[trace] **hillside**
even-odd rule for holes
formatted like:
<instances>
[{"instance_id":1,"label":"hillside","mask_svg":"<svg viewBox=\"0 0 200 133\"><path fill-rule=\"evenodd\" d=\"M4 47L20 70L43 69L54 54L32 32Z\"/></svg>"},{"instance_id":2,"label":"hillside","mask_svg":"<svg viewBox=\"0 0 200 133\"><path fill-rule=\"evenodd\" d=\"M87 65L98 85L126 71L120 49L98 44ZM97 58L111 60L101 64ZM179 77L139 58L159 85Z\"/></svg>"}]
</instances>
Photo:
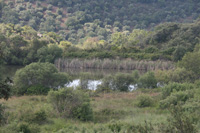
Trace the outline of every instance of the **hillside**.
<instances>
[{"instance_id":1,"label":"hillside","mask_svg":"<svg viewBox=\"0 0 200 133\"><path fill-rule=\"evenodd\" d=\"M200 19L198 14L200 13L200 3L196 0L74 0L2 0L0 3L0 133L122 133L200 133L200 29Z\"/></svg>"},{"instance_id":2,"label":"hillside","mask_svg":"<svg viewBox=\"0 0 200 133\"><path fill-rule=\"evenodd\" d=\"M70 0L36 0L38 1L30 0L6 0L1 2L1 13L0 22L5 23L19 24L20 26L29 25L37 31L42 33L51 31L56 32L64 38L69 41L75 44L79 43L83 43L88 37L96 37L100 40L109 40L112 33L119 31L128 34L134 29L149 29L155 26L160 23L167 22L192 22L199 17L198 13L200 12L199 6L200 2L193 0L137 0L116 0L112 1L100 0L78 0L74 1Z\"/></svg>"},{"instance_id":3,"label":"hillside","mask_svg":"<svg viewBox=\"0 0 200 133\"><path fill-rule=\"evenodd\" d=\"M19 27L19 25L7 24L0 24L0 42L1 53L3 56L3 61L10 65L26 65L36 61L45 62L49 62L54 63L55 59L60 58L69 58L73 59L77 58L88 59L103 59L107 58L112 59L127 59L127 58L140 61L141 60L155 61L157 60L172 61L176 62L182 59L182 58L187 52L191 52L199 48L200 38L200 22L196 21L198 22L192 23L183 24L175 23L166 23L156 26L154 31L138 30L134 30L128 34L124 34L124 32L118 32L111 34L111 39L108 41L102 40L98 40L98 38L89 38L81 44L74 45L70 42L65 40L59 35L53 32L41 34L32 28L28 26Z\"/></svg>"}]
</instances>

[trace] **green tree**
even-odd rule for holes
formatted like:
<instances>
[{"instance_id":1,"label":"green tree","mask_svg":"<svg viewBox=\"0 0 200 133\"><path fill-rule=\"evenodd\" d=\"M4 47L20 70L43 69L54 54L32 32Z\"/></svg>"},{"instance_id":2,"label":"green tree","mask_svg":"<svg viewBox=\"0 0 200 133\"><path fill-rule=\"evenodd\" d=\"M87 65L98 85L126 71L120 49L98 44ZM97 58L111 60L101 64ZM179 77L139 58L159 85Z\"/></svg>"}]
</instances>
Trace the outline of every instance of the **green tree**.
<instances>
[{"instance_id":1,"label":"green tree","mask_svg":"<svg viewBox=\"0 0 200 133\"><path fill-rule=\"evenodd\" d=\"M4 79L3 80L1 76L0 78L0 99L3 99L8 100L8 99L11 95L11 88L10 83L12 83L12 81L8 78ZM0 125L4 123L5 122L5 118L4 114L5 110L4 106L1 104L0 105ZM2 51L0 51L0 60L2 57L3 56ZM1 61L0 64L1 65ZM1 70L1 66L0 67Z\"/></svg>"},{"instance_id":2,"label":"green tree","mask_svg":"<svg viewBox=\"0 0 200 133\"><path fill-rule=\"evenodd\" d=\"M157 81L154 73L152 72L148 72L146 73L140 77L138 85L138 87L143 88L156 88L157 86Z\"/></svg>"},{"instance_id":3,"label":"green tree","mask_svg":"<svg viewBox=\"0 0 200 133\"><path fill-rule=\"evenodd\" d=\"M200 52L194 52L192 53L188 53L183 57L182 61L179 62L179 66L182 67L183 67L187 70L192 71L199 77L200 73Z\"/></svg>"},{"instance_id":4,"label":"green tree","mask_svg":"<svg viewBox=\"0 0 200 133\"><path fill-rule=\"evenodd\" d=\"M102 85L101 85L97 88L101 89L105 89L108 88L112 90L119 91L125 91L123 92L129 91L129 86L133 83L134 83L136 79L134 79L134 77L130 74L117 73L115 76L110 76L112 75L106 76L103 80Z\"/></svg>"},{"instance_id":5,"label":"green tree","mask_svg":"<svg viewBox=\"0 0 200 133\"><path fill-rule=\"evenodd\" d=\"M115 47L120 48L124 46L127 42L127 35L126 37L123 33L117 32L113 34L112 33L111 39L112 43L111 44Z\"/></svg>"},{"instance_id":6,"label":"green tree","mask_svg":"<svg viewBox=\"0 0 200 133\"><path fill-rule=\"evenodd\" d=\"M55 66L53 64L47 63L33 63L17 71L14 77L14 84L15 90L17 94L23 94L27 92L27 89L31 87L32 86L40 85L46 87L52 88L56 88L60 86L64 86L66 84L70 81L70 79L68 75L64 73L59 73Z\"/></svg>"},{"instance_id":7,"label":"green tree","mask_svg":"<svg viewBox=\"0 0 200 133\"><path fill-rule=\"evenodd\" d=\"M178 46L175 51L174 50L173 57L174 61L178 61L181 60L184 55L185 55L186 51L184 47L182 46Z\"/></svg>"},{"instance_id":8,"label":"green tree","mask_svg":"<svg viewBox=\"0 0 200 133\"><path fill-rule=\"evenodd\" d=\"M40 62L47 62L54 63L54 60L57 58L61 57L62 55L63 50L58 45L54 44L49 44L48 46L44 46L41 48L37 50L37 57Z\"/></svg>"}]
</instances>

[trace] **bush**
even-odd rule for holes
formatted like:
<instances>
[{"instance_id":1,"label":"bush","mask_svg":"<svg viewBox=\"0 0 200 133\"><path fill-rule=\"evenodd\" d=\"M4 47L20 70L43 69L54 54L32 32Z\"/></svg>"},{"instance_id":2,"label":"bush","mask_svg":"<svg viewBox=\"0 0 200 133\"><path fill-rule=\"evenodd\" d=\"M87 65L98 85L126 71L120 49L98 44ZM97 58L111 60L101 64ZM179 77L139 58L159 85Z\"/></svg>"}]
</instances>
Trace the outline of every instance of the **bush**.
<instances>
[{"instance_id":1,"label":"bush","mask_svg":"<svg viewBox=\"0 0 200 133\"><path fill-rule=\"evenodd\" d=\"M194 84L196 85L196 87L200 88L200 79L198 80L196 80Z\"/></svg>"},{"instance_id":2,"label":"bush","mask_svg":"<svg viewBox=\"0 0 200 133\"><path fill-rule=\"evenodd\" d=\"M27 94L30 95L45 95L49 93L47 92L51 89L49 87L45 87L41 85L34 85L36 86L32 86L27 89Z\"/></svg>"},{"instance_id":3,"label":"bush","mask_svg":"<svg viewBox=\"0 0 200 133\"><path fill-rule=\"evenodd\" d=\"M194 95L193 92L189 91L181 91L173 93L165 99L161 101L160 102L160 108L162 108L162 109L170 107L172 105L176 105L180 102L183 102L184 103L191 98L193 98Z\"/></svg>"},{"instance_id":4,"label":"bush","mask_svg":"<svg viewBox=\"0 0 200 133\"><path fill-rule=\"evenodd\" d=\"M113 85L114 90L125 91L129 91L129 86L133 81L133 77L131 75L122 73L117 73L114 77L113 83L114 87Z\"/></svg>"},{"instance_id":5,"label":"bush","mask_svg":"<svg viewBox=\"0 0 200 133\"><path fill-rule=\"evenodd\" d=\"M138 101L137 106L140 107L149 107L153 105L154 103L154 101L152 97L148 95L142 95L137 98Z\"/></svg>"},{"instance_id":6,"label":"bush","mask_svg":"<svg viewBox=\"0 0 200 133\"><path fill-rule=\"evenodd\" d=\"M23 123L21 124L20 124L18 128L18 132L27 133L31 133L31 131L28 125L29 124Z\"/></svg>"},{"instance_id":7,"label":"bush","mask_svg":"<svg viewBox=\"0 0 200 133\"><path fill-rule=\"evenodd\" d=\"M44 110L40 110L34 113L33 122L41 124L42 123L46 121L47 119L47 115L45 111Z\"/></svg>"},{"instance_id":8,"label":"bush","mask_svg":"<svg viewBox=\"0 0 200 133\"><path fill-rule=\"evenodd\" d=\"M179 62L179 66L182 67L183 67L187 70L189 71L193 71L196 76L197 74L198 78L200 74L200 58L196 58L199 57L200 57L200 52L192 52L194 53L189 53L185 54L185 56L181 59L183 60Z\"/></svg>"},{"instance_id":9,"label":"bush","mask_svg":"<svg viewBox=\"0 0 200 133\"><path fill-rule=\"evenodd\" d=\"M5 114L4 116L5 111L5 107L1 104L0 105L0 125L4 124L5 122Z\"/></svg>"},{"instance_id":10,"label":"bush","mask_svg":"<svg viewBox=\"0 0 200 133\"><path fill-rule=\"evenodd\" d=\"M21 133L39 133L40 131L40 127L39 129L38 125L32 125L34 124L30 125L27 123L19 123L17 126L17 131Z\"/></svg>"},{"instance_id":11,"label":"bush","mask_svg":"<svg viewBox=\"0 0 200 133\"><path fill-rule=\"evenodd\" d=\"M59 89L58 91L50 91L48 94L48 98L49 102L53 105L53 107L60 116L66 118L76 118L83 121L89 121L93 119L93 112L90 105L90 100L88 96L80 90L74 90L71 88L67 88L63 89Z\"/></svg>"},{"instance_id":12,"label":"bush","mask_svg":"<svg viewBox=\"0 0 200 133\"><path fill-rule=\"evenodd\" d=\"M159 70L155 72L155 74L157 81L162 83L177 82L181 83L190 82L194 81L196 78L196 77L193 72L189 71L184 68L177 68L173 70L167 70L163 71Z\"/></svg>"},{"instance_id":13,"label":"bush","mask_svg":"<svg viewBox=\"0 0 200 133\"><path fill-rule=\"evenodd\" d=\"M118 133L122 130L123 126L123 124L119 123L111 123L113 124L109 124L108 126L110 130L114 133Z\"/></svg>"},{"instance_id":14,"label":"bush","mask_svg":"<svg viewBox=\"0 0 200 133\"><path fill-rule=\"evenodd\" d=\"M171 115L168 119L168 123L164 125L159 127L160 131L160 132L165 133L176 133L174 132L179 133L197 133L197 130L194 124L195 124L195 122L194 118L195 118L193 114L189 114L188 112L184 112L186 111L179 105L175 105L177 106L171 106L169 110Z\"/></svg>"},{"instance_id":15,"label":"bush","mask_svg":"<svg viewBox=\"0 0 200 133\"><path fill-rule=\"evenodd\" d=\"M178 101L176 96L168 96L170 97L166 97L168 98L160 101L160 105L159 105L161 109L164 109L170 107L170 105L177 105Z\"/></svg>"},{"instance_id":16,"label":"bush","mask_svg":"<svg viewBox=\"0 0 200 133\"><path fill-rule=\"evenodd\" d=\"M110 88L112 90L119 91L123 91L125 92L129 91L129 87L133 82L134 84L134 79L132 75L130 74L118 73L114 76L112 76L110 75L104 78L102 84L98 87L99 89L102 88Z\"/></svg>"},{"instance_id":17,"label":"bush","mask_svg":"<svg viewBox=\"0 0 200 133\"><path fill-rule=\"evenodd\" d=\"M182 83L171 83L163 87L162 91L162 95L163 99L167 97L168 96L170 96L172 92L176 92L181 91L190 90L194 88L194 85L192 84L186 83L180 84Z\"/></svg>"},{"instance_id":18,"label":"bush","mask_svg":"<svg viewBox=\"0 0 200 133\"><path fill-rule=\"evenodd\" d=\"M151 123L149 123L146 121L145 120L145 124L134 125L130 125L127 130L128 133L130 132L131 133L131 132L134 133L154 133L155 131L155 130Z\"/></svg>"},{"instance_id":19,"label":"bush","mask_svg":"<svg viewBox=\"0 0 200 133\"><path fill-rule=\"evenodd\" d=\"M114 133L119 133L123 132L124 133L124 132L131 133L154 133L155 131L155 130L151 123L150 123L146 121L145 122L144 124L139 124L137 125L124 123L118 122L113 122L108 124L108 128Z\"/></svg>"},{"instance_id":20,"label":"bush","mask_svg":"<svg viewBox=\"0 0 200 133\"><path fill-rule=\"evenodd\" d=\"M44 91L44 89L47 91L47 88L56 88L59 86L63 86L70 81L69 77L68 75L63 73L59 73L55 66L53 64L47 63L33 63L17 71L14 77L14 85L15 89L14 91L18 94L22 95L26 93L27 93L27 89L29 88L29 93L36 93ZM43 89L42 90L38 90L39 88L34 88L37 86L43 86L39 89ZM44 86L45 88L43 88Z\"/></svg>"},{"instance_id":21,"label":"bush","mask_svg":"<svg viewBox=\"0 0 200 133\"><path fill-rule=\"evenodd\" d=\"M153 72L148 72L146 73L140 77L138 85L139 88L156 88L157 86L157 81Z\"/></svg>"},{"instance_id":22,"label":"bush","mask_svg":"<svg viewBox=\"0 0 200 133\"><path fill-rule=\"evenodd\" d=\"M45 111L41 109L39 110L34 110L33 108L27 107L25 108L21 108L18 112L18 118L21 122L22 121L33 124L34 123L38 124L42 124L42 123L46 122L47 118L47 115Z\"/></svg>"}]
</instances>

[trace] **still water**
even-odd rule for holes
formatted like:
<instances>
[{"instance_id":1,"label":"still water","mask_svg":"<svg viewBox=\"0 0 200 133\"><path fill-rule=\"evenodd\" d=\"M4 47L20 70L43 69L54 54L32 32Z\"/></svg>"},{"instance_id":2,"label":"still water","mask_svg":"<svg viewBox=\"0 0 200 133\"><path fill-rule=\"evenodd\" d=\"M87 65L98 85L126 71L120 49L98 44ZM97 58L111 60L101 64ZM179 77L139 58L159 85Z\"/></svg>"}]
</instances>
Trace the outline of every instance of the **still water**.
<instances>
[{"instance_id":1,"label":"still water","mask_svg":"<svg viewBox=\"0 0 200 133\"><path fill-rule=\"evenodd\" d=\"M84 88L92 90L96 90L98 86L102 84L102 80L105 76L110 75L114 75L119 72L122 73L132 73L132 70L118 70L98 69L78 69L69 68L61 70L58 71L66 73L72 77L72 81L64 86L69 87L71 87L76 88L80 86L82 86L82 88ZM1 72L0 72L2 77L9 77L12 79L14 76L17 70L18 70L24 67L21 66L4 66L1 68ZM130 85L129 88L131 90L133 90L135 87L135 85Z\"/></svg>"},{"instance_id":2,"label":"still water","mask_svg":"<svg viewBox=\"0 0 200 133\"><path fill-rule=\"evenodd\" d=\"M114 75L119 72L122 73L132 73L132 70L123 70L105 69L76 69L68 68L64 70L59 70L68 74L74 78L73 81L68 84L64 85L67 87L71 87L76 88L80 86L82 86L82 88L93 90L96 90L98 86L102 84L102 80L105 76L110 75ZM135 85L130 85L129 88L129 90L132 90L136 88Z\"/></svg>"}]
</instances>

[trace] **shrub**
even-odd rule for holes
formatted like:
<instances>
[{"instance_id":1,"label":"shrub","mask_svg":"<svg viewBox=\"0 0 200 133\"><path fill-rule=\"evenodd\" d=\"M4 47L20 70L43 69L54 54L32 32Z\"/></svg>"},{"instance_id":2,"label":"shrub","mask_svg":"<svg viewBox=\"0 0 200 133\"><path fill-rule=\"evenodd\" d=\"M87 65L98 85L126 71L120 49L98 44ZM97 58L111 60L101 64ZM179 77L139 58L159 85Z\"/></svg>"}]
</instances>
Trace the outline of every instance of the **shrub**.
<instances>
[{"instance_id":1,"label":"shrub","mask_svg":"<svg viewBox=\"0 0 200 133\"><path fill-rule=\"evenodd\" d=\"M40 110L34 113L33 121L32 119L33 122L41 124L42 123L46 121L47 119L47 115L45 111L44 110Z\"/></svg>"},{"instance_id":2,"label":"shrub","mask_svg":"<svg viewBox=\"0 0 200 133\"><path fill-rule=\"evenodd\" d=\"M169 96L168 98L160 101L160 106L159 104L160 108L164 109L170 107L170 105L177 105L178 101L176 96Z\"/></svg>"},{"instance_id":3,"label":"shrub","mask_svg":"<svg viewBox=\"0 0 200 133\"><path fill-rule=\"evenodd\" d=\"M29 88L29 91L29 92L36 91L36 90L35 90L33 86L37 86L40 85L47 88L56 88L59 86L63 86L70 81L69 77L68 75L63 73L59 73L55 66L53 64L47 63L33 63L17 71L14 77L14 83L15 91L16 93L21 95L26 93L28 88ZM42 89L45 89L41 87L39 87ZM37 92L38 93L39 90L37 90ZM33 88L31 88L29 87L33 87ZM40 91L42 91L41 89Z\"/></svg>"},{"instance_id":4,"label":"shrub","mask_svg":"<svg viewBox=\"0 0 200 133\"><path fill-rule=\"evenodd\" d=\"M107 76L104 78L102 84L97 88L110 88L111 90L120 91L129 91L129 85L130 87L131 83L134 83L134 80L132 75L130 74L118 73L114 76L110 76L112 75Z\"/></svg>"},{"instance_id":5,"label":"shrub","mask_svg":"<svg viewBox=\"0 0 200 133\"><path fill-rule=\"evenodd\" d=\"M113 124L109 124L108 126L111 131L115 133L118 133L122 130L123 124L119 123L111 123Z\"/></svg>"},{"instance_id":6,"label":"shrub","mask_svg":"<svg viewBox=\"0 0 200 133\"><path fill-rule=\"evenodd\" d=\"M148 46L150 47L145 48L145 53L154 53L158 51L159 49L157 47L153 46Z\"/></svg>"},{"instance_id":7,"label":"shrub","mask_svg":"<svg viewBox=\"0 0 200 133\"><path fill-rule=\"evenodd\" d=\"M133 125L128 126L127 131L129 133L129 132L132 133L154 133L155 131L155 130L151 123L149 123L146 121L145 120L145 124Z\"/></svg>"},{"instance_id":8,"label":"shrub","mask_svg":"<svg viewBox=\"0 0 200 133\"><path fill-rule=\"evenodd\" d=\"M162 109L170 107L172 105L176 105L180 102L181 102L185 103L188 99L193 98L194 95L193 92L189 91L181 91L173 93L165 99L161 101L160 102L160 108L164 108Z\"/></svg>"},{"instance_id":9,"label":"shrub","mask_svg":"<svg viewBox=\"0 0 200 133\"><path fill-rule=\"evenodd\" d=\"M138 81L140 77L139 72L138 70L135 70L132 72L133 82L135 85Z\"/></svg>"},{"instance_id":10,"label":"shrub","mask_svg":"<svg viewBox=\"0 0 200 133\"><path fill-rule=\"evenodd\" d=\"M186 70L193 71L195 75L199 76L200 74L200 58L196 58L199 57L200 57L200 52L192 52L194 53L189 53L185 54L183 58L182 57L182 61L179 62L179 66L182 67L184 67Z\"/></svg>"},{"instance_id":11,"label":"shrub","mask_svg":"<svg viewBox=\"0 0 200 133\"><path fill-rule=\"evenodd\" d=\"M17 129L15 131L17 130L18 132L23 133L39 133L40 131L40 129L38 125L34 125L34 124L31 125L27 123L22 122L24 123L20 123L17 125Z\"/></svg>"},{"instance_id":12,"label":"shrub","mask_svg":"<svg viewBox=\"0 0 200 133\"><path fill-rule=\"evenodd\" d=\"M156 88L157 86L157 81L153 72L148 72L146 73L140 77L138 85L138 87L143 88Z\"/></svg>"},{"instance_id":13,"label":"shrub","mask_svg":"<svg viewBox=\"0 0 200 133\"><path fill-rule=\"evenodd\" d=\"M33 108L27 107L28 108L23 109L25 108L20 109L17 117L18 117L19 120L22 121L29 123L33 123L40 124L44 123L47 119L47 115L45 111L43 110L34 110Z\"/></svg>"},{"instance_id":14,"label":"shrub","mask_svg":"<svg viewBox=\"0 0 200 133\"><path fill-rule=\"evenodd\" d=\"M200 88L200 79L198 80L196 80L194 84L196 85L196 87Z\"/></svg>"},{"instance_id":15,"label":"shrub","mask_svg":"<svg viewBox=\"0 0 200 133\"><path fill-rule=\"evenodd\" d=\"M172 133L176 132L177 133L197 133L197 130L194 124L195 124L194 116L193 114L189 114L186 112L185 111L180 105L175 105L177 106L171 106L169 110L171 115L168 119L168 123L163 126L159 126L160 132L165 133L170 133L168 132Z\"/></svg>"},{"instance_id":16,"label":"shrub","mask_svg":"<svg viewBox=\"0 0 200 133\"><path fill-rule=\"evenodd\" d=\"M18 128L18 132L27 133L31 133L31 131L28 125L29 124L23 123L21 124L20 124Z\"/></svg>"},{"instance_id":17,"label":"shrub","mask_svg":"<svg viewBox=\"0 0 200 133\"><path fill-rule=\"evenodd\" d=\"M88 121L93 119L93 112L90 105L90 100L88 96L80 90L74 90L71 88L66 88L64 89L60 89L57 91L50 91L48 94L48 98L49 102L53 105L53 107L56 111L61 117L70 118L76 118L83 121Z\"/></svg>"},{"instance_id":18,"label":"shrub","mask_svg":"<svg viewBox=\"0 0 200 133\"><path fill-rule=\"evenodd\" d=\"M190 90L194 88L194 85L192 84L186 83L180 84L182 83L171 83L169 84L164 87L163 86L162 93L162 97L165 98L168 96L170 96L172 92L176 92L181 91Z\"/></svg>"},{"instance_id":19,"label":"shrub","mask_svg":"<svg viewBox=\"0 0 200 133\"><path fill-rule=\"evenodd\" d=\"M0 125L4 124L5 122L5 114L4 116L5 111L5 107L1 104L0 105Z\"/></svg>"},{"instance_id":20,"label":"shrub","mask_svg":"<svg viewBox=\"0 0 200 133\"><path fill-rule=\"evenodd\" d=\"M27 89L27 94L30 95L45 95L49 93L47 92L51 89L49 87L45 87L41 85L34 85L36 86L32 86Z\"/></svg>"},{"instance_id":21,"label":"shrub","mask_svg":"<svg viewBox=\"0 0 200 133\"><path fill-rule=\"evenodd\" d=\"M138 101L137 106L140 107L149 107L153 105L154 103L154 101L152 97L148 95L142 95L137 98Z\"/></svg>"},{"instance_id":22,"label":"shrub","mask_svg":"<svg viewBox=\"0 0 200 133\"><path fill-rule=\"evenodd\" d=\"M192 71L189 71L184 68L177 68L173 70L167 70L163 71L159 70L155 72L155 74L157 81L162 83L177 82L182 83L195 81L193 80L197 78L196 77Z\"/></svg>"},{"instance_id":23,"label":"shrub","mask_svg":"<svg viewBox=\"0 0 200 133\"><path fill-rule=\"evenodd\" d=\"M93 115L92 114L92 110L90 106L90 103L86 102L84 102L81 106L77 107L76 106L73 110L72 108L72 114L73 118L76 118L82 121L85 121L92 120Z\"/></svg>"},{"instance_id":24,"label":"shrub","mask_svg":"<svg viewBox=\"0 0 200 133\"><path fill-rule=\"evenodd\" d=\"M114 90L125 91L129 91L129 86L133 81L133 77L131 75L122 73L117 73L114 77L113 88Z\"/></svg>"}]
</instances>

